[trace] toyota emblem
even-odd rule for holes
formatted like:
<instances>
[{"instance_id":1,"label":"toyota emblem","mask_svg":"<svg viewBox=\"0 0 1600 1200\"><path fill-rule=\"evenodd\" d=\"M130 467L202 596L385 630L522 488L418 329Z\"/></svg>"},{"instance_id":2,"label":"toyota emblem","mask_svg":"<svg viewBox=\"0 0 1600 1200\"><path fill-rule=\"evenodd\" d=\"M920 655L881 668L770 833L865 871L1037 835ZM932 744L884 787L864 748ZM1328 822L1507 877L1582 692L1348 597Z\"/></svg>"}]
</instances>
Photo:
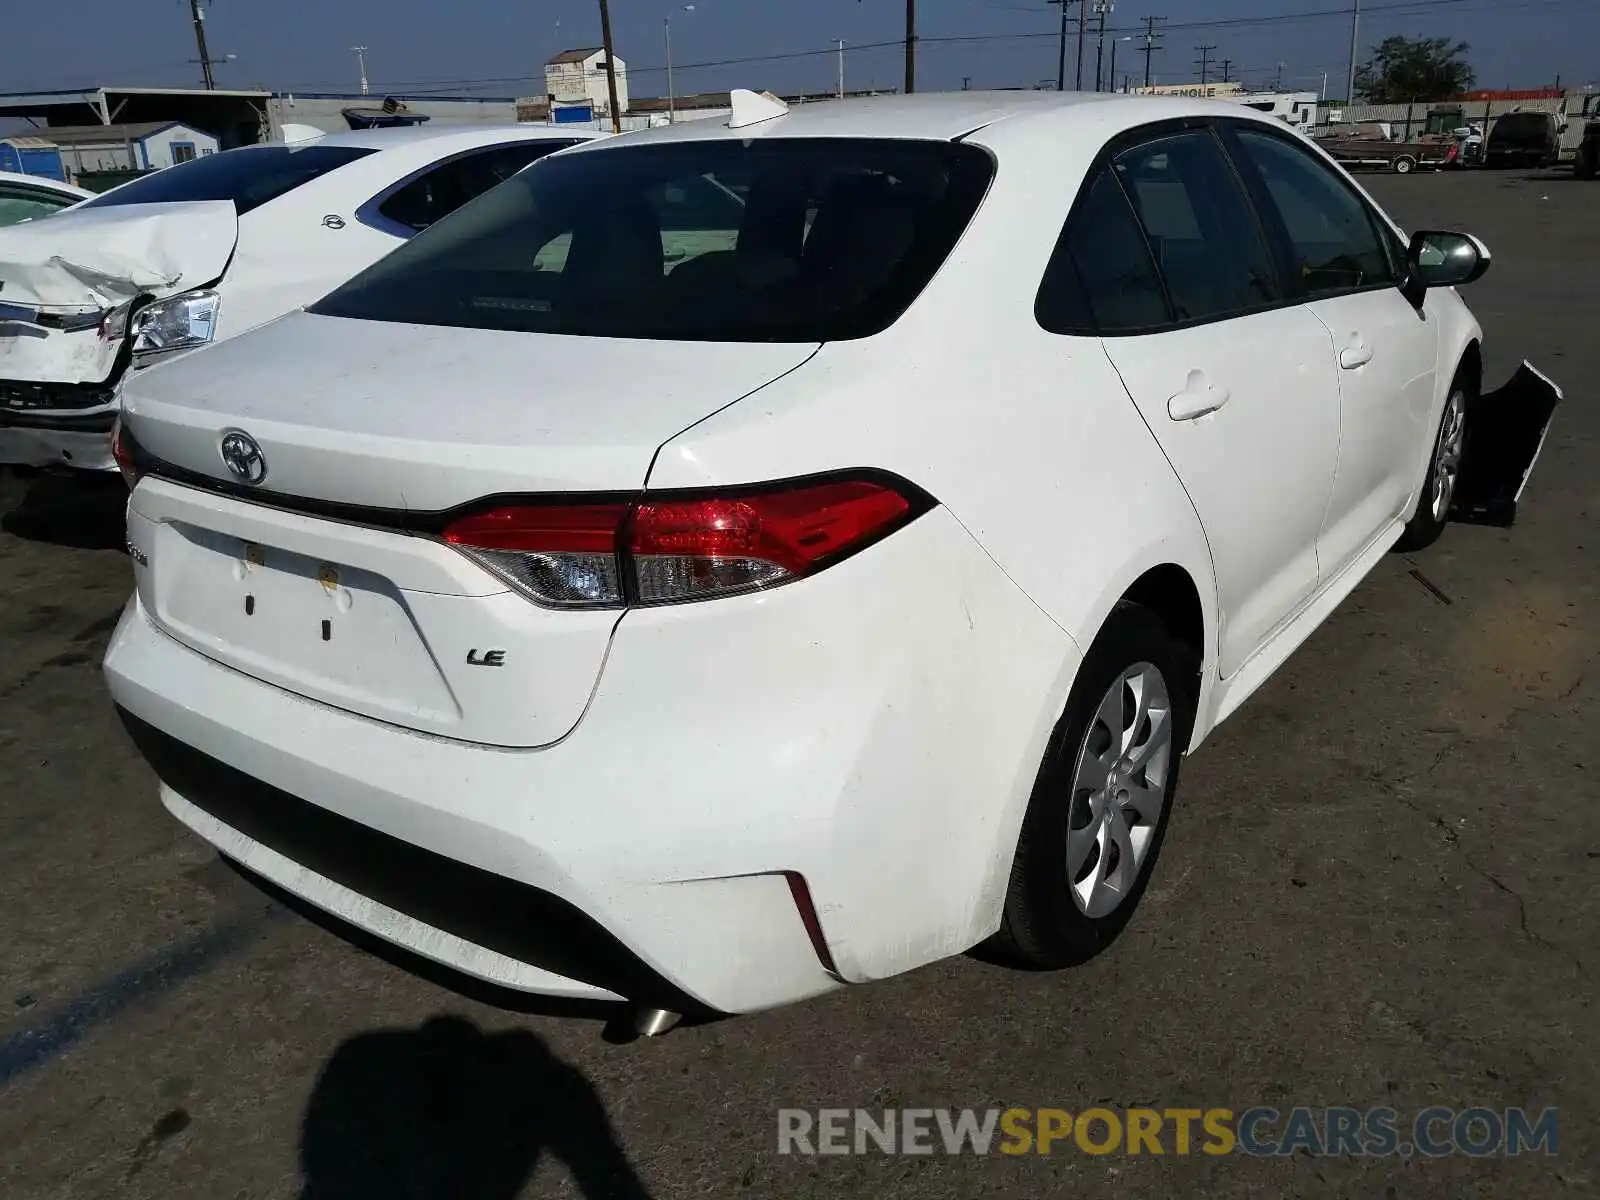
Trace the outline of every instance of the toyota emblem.
<instances>
[{"instance_id":1,"label":"toyota emblem","mask_svg":"<svg viewBox=\"0 0 1600 1200\"><path fill-rule=\"evenodd\" d=\"M232 474L242 481L252 485L261 483L267 475L267 464L259 444L247 433L235 430L224 433L220 443L220 452L224 463Z\"/></svg>"}]
</instances>

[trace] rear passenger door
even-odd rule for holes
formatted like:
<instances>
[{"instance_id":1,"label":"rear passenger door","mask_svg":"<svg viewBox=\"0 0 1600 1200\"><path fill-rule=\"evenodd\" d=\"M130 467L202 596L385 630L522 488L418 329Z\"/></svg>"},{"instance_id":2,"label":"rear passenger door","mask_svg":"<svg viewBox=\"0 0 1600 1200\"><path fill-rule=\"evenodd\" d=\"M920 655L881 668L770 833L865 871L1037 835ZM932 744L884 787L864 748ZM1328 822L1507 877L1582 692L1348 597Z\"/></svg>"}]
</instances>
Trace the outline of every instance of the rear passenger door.
<instances>
[{"instance_id":1,"label":"rear passenger door","mask_svg":"<svg viewBox=\"0 0 1600 1200\"><path fill-rule=\"evenodd\" d=\"M1310 598L1318 583L1316 539L1325 511L1338 454L1338 401L1328 332L1305 308L1286 300L1278 269L1233 166L1210 127L1160 134L1119 149L1087 184L1065 243L1108 356L1195 505L1210 544L1221 607L1220 669L1229 676ZM1133 490L1104 500L1109 504L1138 504Z\"/></svg>"},{"instance_id":2,"label":"rear passenger door","mask_svg":"<svg viewBox=\"0 0 1600 1200\"><path fill-rule=\"evenodd\" d=\"M1433 437L1437 325L1400 292L1402 251L1390 229L1349 182L1290 135L1243 123L1224 129L1246 180L1254 191L1266 225L1289 268L1289 286L1326 327L1333 342L1340 397L1340 458L1318 551L1325 578L1345 568L1402 516L1418 484L1422 449Z\"/></svg>"}]
</instances>

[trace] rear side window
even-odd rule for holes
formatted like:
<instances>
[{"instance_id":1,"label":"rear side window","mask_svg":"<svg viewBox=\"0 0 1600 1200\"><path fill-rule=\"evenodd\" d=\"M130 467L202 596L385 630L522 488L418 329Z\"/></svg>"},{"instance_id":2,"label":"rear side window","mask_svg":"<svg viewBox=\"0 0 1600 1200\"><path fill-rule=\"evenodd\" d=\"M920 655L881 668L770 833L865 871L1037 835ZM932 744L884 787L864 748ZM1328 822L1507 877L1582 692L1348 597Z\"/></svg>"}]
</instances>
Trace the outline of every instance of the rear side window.
<instances>
[{"instance_id":1,"label":"rear side window","mask_svg":"<svg viewBox=\"0 0 1600 1200\"><path fill-rule=\"evenodd\" d=\"M1281 295L1276 272L1245 192L1215 137L1208 130L1180 134L1136 146L1115 158L1114 168L1137 212L1166 285L1176 319L1183 322L1216 319L1260 309L1277 302Z\"/></svg>"},{"instance_id":2,"label":"rear side window","mask_svg":"<svg viewBox=\"0 0 1600 1200\"><path fill-rule=\"evenodd\" d=\"M369 148L312 145L247 147L194 159L133 181L84 204L83 208L102 208L137 204L210 200L232 200L240 216L338 168L375 152Z\"/></svg>"},{"instance_id":3,"label":"rear side window","mask_svg":"<svg viewBox=\"0 0 1600 1200\"><path fill-rule=\"evenodd\" d=\"M635 146L620 144L553 158L466 205L318 303L311 311L334 316L422 324L597 336L685 340L816 341L868 336L897 320L945 260L984 196L994 168L988 154L974 147L930 140L768 138L746 142L718 139Z\"/></svg>"},{"instance_id":4,"label":"rear side window","mask_svg":"<svg viewBox=\"0 0 1600 1200\"><path fill-rule=\"evenodd\" d=\"M1121 333L1155 328L1170 322L1169 309L1143 234L1118 181L1109 170L1102 170L1087 188L1056 249L1036 303L1036 317L1045 330L1058 333Z\"/></svg>"},{"instance_id":5,"label":"rear side window","mask_svg":"<svg viewBox=\"0 0 1600 1200\"><path fill-rule=\"evenodd\" d=\"M567 141L530 141L510 146L497 147L463 155L425 171L395 191L379 205L378 211L384 217L413 231L420 231L544 156L576 143Z\"/></svg>"}]
</instances>

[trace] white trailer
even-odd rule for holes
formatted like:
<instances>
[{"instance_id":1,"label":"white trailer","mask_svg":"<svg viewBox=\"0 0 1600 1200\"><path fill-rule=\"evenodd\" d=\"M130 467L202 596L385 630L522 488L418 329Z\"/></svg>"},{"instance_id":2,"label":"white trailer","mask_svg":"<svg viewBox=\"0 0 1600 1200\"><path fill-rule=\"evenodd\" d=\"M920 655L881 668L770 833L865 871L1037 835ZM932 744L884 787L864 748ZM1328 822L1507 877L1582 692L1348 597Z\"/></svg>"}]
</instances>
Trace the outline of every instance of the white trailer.
<instances>
[{"instance_id":1,"label":"white trailer","mask_svg":"<svg viewBox=\"0 0 1600 1200\"><path fill-rule=\"evenodd\" d=\"M1246 92L1220 97L1277 117L1293 127L1308 131L1315 126L1319 99L1318 93L1308 91L1283 93L1250 93Z\"/></svg>"}]
</instances>

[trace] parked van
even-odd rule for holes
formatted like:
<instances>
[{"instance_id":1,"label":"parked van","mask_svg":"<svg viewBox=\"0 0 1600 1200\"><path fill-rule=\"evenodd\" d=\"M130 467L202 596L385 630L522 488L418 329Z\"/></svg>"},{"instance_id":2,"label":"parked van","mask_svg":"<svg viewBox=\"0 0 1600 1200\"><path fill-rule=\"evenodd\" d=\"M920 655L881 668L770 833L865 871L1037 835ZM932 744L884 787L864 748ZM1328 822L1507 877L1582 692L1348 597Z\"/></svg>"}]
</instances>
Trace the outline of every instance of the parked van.
<instances>
[{"instance_id":1,"label":"parked van","mask_svg":"<svg viewBox=\"0 0 1600 1200\"><path fill-rule=\"evenodd\" d=\"M1490 168L1551 166L1558 160L1561 136L1565 127L1556 114L1533 111L1512 111L1495 120L1487 136L1485 150L1485 165Z\"/></svg>"}]
</instances>

